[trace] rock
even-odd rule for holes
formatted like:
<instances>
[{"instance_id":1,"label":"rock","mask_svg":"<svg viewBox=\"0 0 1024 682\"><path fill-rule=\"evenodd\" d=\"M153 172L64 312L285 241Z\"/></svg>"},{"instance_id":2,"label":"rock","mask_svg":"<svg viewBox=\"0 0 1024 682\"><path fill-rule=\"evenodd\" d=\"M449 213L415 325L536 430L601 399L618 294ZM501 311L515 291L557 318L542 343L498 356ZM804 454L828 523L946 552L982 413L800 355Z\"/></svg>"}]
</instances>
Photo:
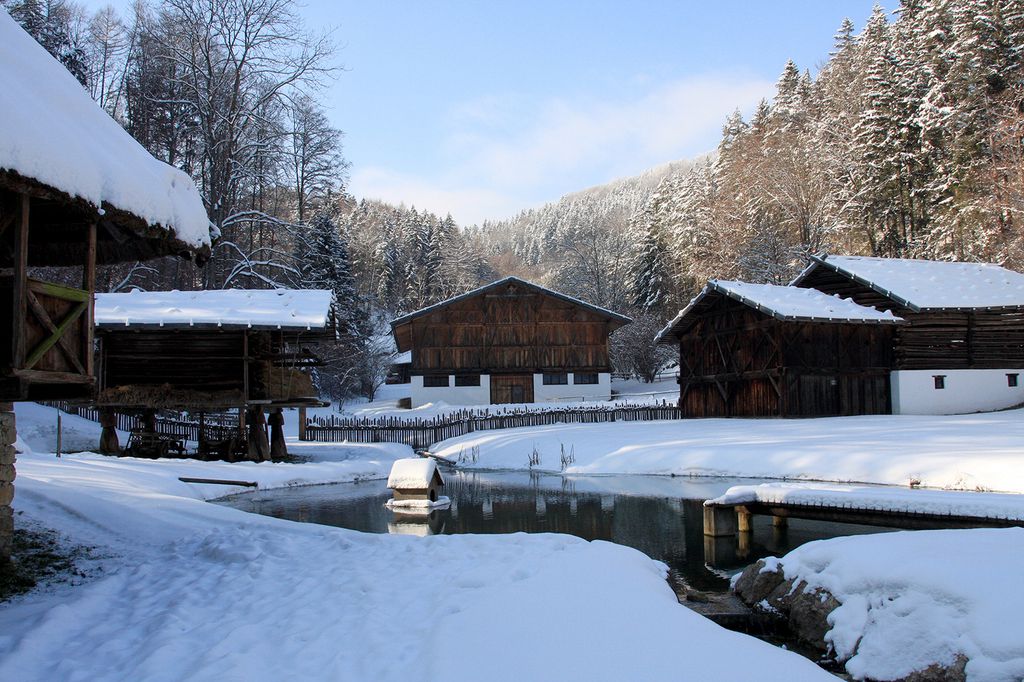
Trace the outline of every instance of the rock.
<instances>
[{"instance_id":1,"label":"rock","mask_svg":"<svg viewBox=\"0 0 1024 682\"><path fill-rule=\"evenodd\" d=\"M827 591L820 589L805 591L806 585L801 583L789 597L788 604L789 624L795 635L802 641L822 651L827 651L828 647L823 637L831 627L827 621L828 615L841 604Z\"/></svg>"},{"instance_id":2,"label":"rock","mask_svg":"<svg viewBox=\"0 0 1024 682\"><path fill-rule=\"evenodd\" d=\"M783 573L774 571L761 572L765 565L764 560L760 560L746 568L737 580L733 590L749 605L755 605L773 594L784 580Z\"/></svg>"},{"instance_id":3,"label":"rock","mask_svg":"<svg viewBox=\"0 0 1024 682\"><path fill-rule=\"evenodd\" d=\"M967 657L962 654L958 654L953 664L949 666L934 664L920 671L916 671L896 682L966 682L966 665L968 661Z\"/></svg>"}]
</instances>

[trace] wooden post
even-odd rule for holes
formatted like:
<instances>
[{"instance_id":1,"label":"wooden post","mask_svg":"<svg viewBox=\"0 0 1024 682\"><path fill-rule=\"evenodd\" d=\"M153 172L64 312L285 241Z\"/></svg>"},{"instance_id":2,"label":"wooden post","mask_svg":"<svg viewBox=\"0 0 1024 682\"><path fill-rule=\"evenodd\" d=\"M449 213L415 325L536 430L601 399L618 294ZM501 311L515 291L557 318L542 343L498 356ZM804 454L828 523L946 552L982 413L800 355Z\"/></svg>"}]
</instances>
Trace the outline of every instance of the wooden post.
<instances>
[{"instance_id":1,"label":"wooden post","mask_svg":"<svg viewBox=\"0 0 1024 682\"><path fill-rule=\"evenodd\" d=\"M12 293L13 297L13 307L11 361L11 367L17 370L24 367L26 353L27 319L27 281L30 197L25 194L21 194L20 219L16 221L14 237L14 252L12 265L13 283Z\"/></svg>"},{"instance_id":2,"label":"wooden post","mask_svg":"<svg viewBox=\"0 0 1024 682\"><path fill-rule=\"evenodd\" d=\"M248 450L249 459L256 462L268 461L270 458L270 446L266 432L266 422L262 406L255 406L249 409L249 427Z\"/></svg>"},{"instance_id":3,"label":"wooden post","mask_svg":"<svg viewBox=\"0 0 1024 682\"><path fill-rule=\"evenodd\" d=\"M306 429L307 425L307 418L306 407L298 407L298 439L301 441L307 441L307 433Z\"/></svg>"},{"instance_id":4,"label":"wooden post","mask_svg":"<svg viewBox=\"0 0 1024 682\"><path fill-rule=\"evenodd\" d=\"M96 256L97 244L97 223L91 222L87 229L87 244L86 257L83 268L82 288L89 294L87 311L82 320L82 330L81 337L83 366L88 376L94 376L94 319L95 297ZM116 434L114 438L116 444Z\"/></svg>"},{"instance_id":5,"label":"wooden post","mask_svg":"<svg viewBox=\"0 0 1024 682\"><path fill-rule=\"evenodd\" d=\"M277 408L268 416L268 422L271 428L270 449L270 456L272 460L277 461L285 459L288 455L285 437L283 428L284 422L284 416L281 408Z\"/></svg>"},{"instance_id":6,"label":"wooden post","mask_svg":"<svg viewBox=\"0 0 1024 682\"><path fill-rule=\"evenodd\" d=\"M99 416L99 421L102 429L99 446L99 451L101 454L118 455L121 451L116 430L117 416L113 408L101 408Z\"/></svg>"},{"instance_id":7,"label":"wooden post","mask_svg":"<svg viewBox=\"0 0 1024 682\"><path fill-rule=\"evenodd\" d=\"M148 408L143 412L142 421L143 430L147 433L155 434L157 432L156 415L156 409Z\"/></svg>"}]
</instances>

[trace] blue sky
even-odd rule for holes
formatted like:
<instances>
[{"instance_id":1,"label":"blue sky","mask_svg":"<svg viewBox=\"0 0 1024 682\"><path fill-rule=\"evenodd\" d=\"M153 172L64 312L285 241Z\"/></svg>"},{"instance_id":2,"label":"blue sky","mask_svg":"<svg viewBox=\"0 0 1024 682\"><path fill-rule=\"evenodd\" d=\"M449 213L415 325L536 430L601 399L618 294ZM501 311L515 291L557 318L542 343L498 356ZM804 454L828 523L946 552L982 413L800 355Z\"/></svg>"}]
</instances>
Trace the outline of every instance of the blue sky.
<instances>
[{"instance_id":1,"label":"blue sky","mask_svg":"<svg viewBox=\"0 0 1024 682\"><path fill-rule=\"evenodd\" d=\"M714 149L724 117L737 106L749 113L761 97L770 97L777 77L788 57L812 71L826 59L842 17L849 16L860 29L872 9L872 0L799 0L702 2L505 0L501 2L376 0L328 2L312 0L299 9L310 29L331 28L341 48L336 59L345 68L323 93L330 118L345 134L345 153L351 164L350 190L357 196L405 203L443 214L449 211L462 224L503 217L587 187Z\"/></svg>"}]
</instances>

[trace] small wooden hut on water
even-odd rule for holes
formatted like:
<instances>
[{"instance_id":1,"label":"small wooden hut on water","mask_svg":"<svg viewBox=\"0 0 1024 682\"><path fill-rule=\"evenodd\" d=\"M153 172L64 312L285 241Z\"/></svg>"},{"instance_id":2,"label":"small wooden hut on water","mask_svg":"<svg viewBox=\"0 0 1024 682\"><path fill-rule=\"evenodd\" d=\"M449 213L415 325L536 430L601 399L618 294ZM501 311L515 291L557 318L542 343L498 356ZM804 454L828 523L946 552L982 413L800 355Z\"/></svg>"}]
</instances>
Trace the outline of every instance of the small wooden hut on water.
<instances>
[{"instance_id":1,"label":"small wooden hut on water","mask_svg":"<svg viewBox=\"0 0 1024 682\"><path fill-rule=\"evenodd\" d=\"M608 345L609 334L632 321L627 317L512 276L506 278L396 319L391 324L399 353L411 351L410 377L412 407L439 401L462 405L541 402L561 400L609 400L611 368Z\"/></svg>"},{"instance_id":2,"label":"small wooden hut on water","mask_svg":"<svg viewBox=\"0 0 1024 682\"><path fill-rule=\"evenodd\" d=\"M807 269L788 287L713 280L658 336L659 342L677 344L680 350L680 405L688 416L818 416L864 414L943 414L1004 408L1024 402L1019 376L1024 365L1024 275L992 264L821 255L813 257Z\"/></svg>"},{"instance_id":3,"label":"small wooden hut on water","mask_svg":"<svg viewBox=\"0 0 1024 682\"><path fill-rule=\"evenodd\" d=\"M208 290L204 291L141 292L98 294L96 310L99 391L96 404L105 411L149 411L160 409L221 412L232 408L247 412L236 436L215 442L200 435L200 455L232 459L242 455L259 461L285 456L281 408L322 406L308 371L319 363L314 346L333 337L331 321L332 292L325 290ZM272 410L272 439L266 440L264 410ZM105 440L115 433L109 420ZM248 436L244 430L244 422L249 424Z\"/></svg>"},{"instance_id":4,"label":"small wooden hut on water","mask_svg":"<svg viewBox=\"0 0 1024 682\"><path fill-rule=\"evenodd\" d=\"M9 555L13 526L11 503L13 499L15 420L12 401L90 398L94 394L92 316L96 264L141 260L169 254L202 261L210 255L210 224L197 188L186 174L153 158L92 100L75 79L5 12L0 11L0 154L0 317L6 324L0 327L0 562ZM30 269L40 266L74 267L62 280L80 282L78 286L42 280Z\"/></svg>"}]
</instances>

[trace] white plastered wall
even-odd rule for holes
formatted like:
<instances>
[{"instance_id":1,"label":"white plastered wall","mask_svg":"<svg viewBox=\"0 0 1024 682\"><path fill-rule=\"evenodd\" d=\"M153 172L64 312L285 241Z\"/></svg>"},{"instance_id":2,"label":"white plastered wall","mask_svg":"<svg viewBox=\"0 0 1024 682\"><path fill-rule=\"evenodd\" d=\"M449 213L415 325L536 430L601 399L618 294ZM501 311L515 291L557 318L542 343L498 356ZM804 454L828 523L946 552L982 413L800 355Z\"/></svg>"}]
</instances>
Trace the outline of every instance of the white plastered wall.
<instances>
[{"instance_id":1,"label":"white plastered wall","mask_svg":"<svg viewBox=\"0 0 1024 682\"><path fill-rule=\"evenodd\" d=\"M424 387L423 376L415 375L411 377L410 395L412 407L418 407L428 403L442 402L453 405L485 405L490 403L490 376L485 374L480 376L480 386L454 386L455 375L448 375L448 387Z\"/></svg>"},{"instance_id":2,"label":"white plastered wall","mask_svg":"<svg viewBox=\"0 0 1024 682\"><path fill-rule=\"evenodd\" d=\"M901 370L890 373L893 414L953 414L995 410L1008 407L1024 402L1024 369L993 369L937 370ZM1009 387L1007 374L1018 374L1018 387ZM945 376L944 389L936 389L934 376Z\"/></svg>"},{"instance_id":3,"label":"white plastered wall","mask_svg":"<svg viewBox=\"0 0 1024 682\"><path fill-rule=\"evenodd\" d=\"M598 373L598 384L574 384L574 374L570 372L568 376L568 384L562 385L543 385L543 374L537 373L533 375L534 391L534 400L539 403L557 401L609 400L611 396L611 373Z\"/></svg>"}]
</instances>

